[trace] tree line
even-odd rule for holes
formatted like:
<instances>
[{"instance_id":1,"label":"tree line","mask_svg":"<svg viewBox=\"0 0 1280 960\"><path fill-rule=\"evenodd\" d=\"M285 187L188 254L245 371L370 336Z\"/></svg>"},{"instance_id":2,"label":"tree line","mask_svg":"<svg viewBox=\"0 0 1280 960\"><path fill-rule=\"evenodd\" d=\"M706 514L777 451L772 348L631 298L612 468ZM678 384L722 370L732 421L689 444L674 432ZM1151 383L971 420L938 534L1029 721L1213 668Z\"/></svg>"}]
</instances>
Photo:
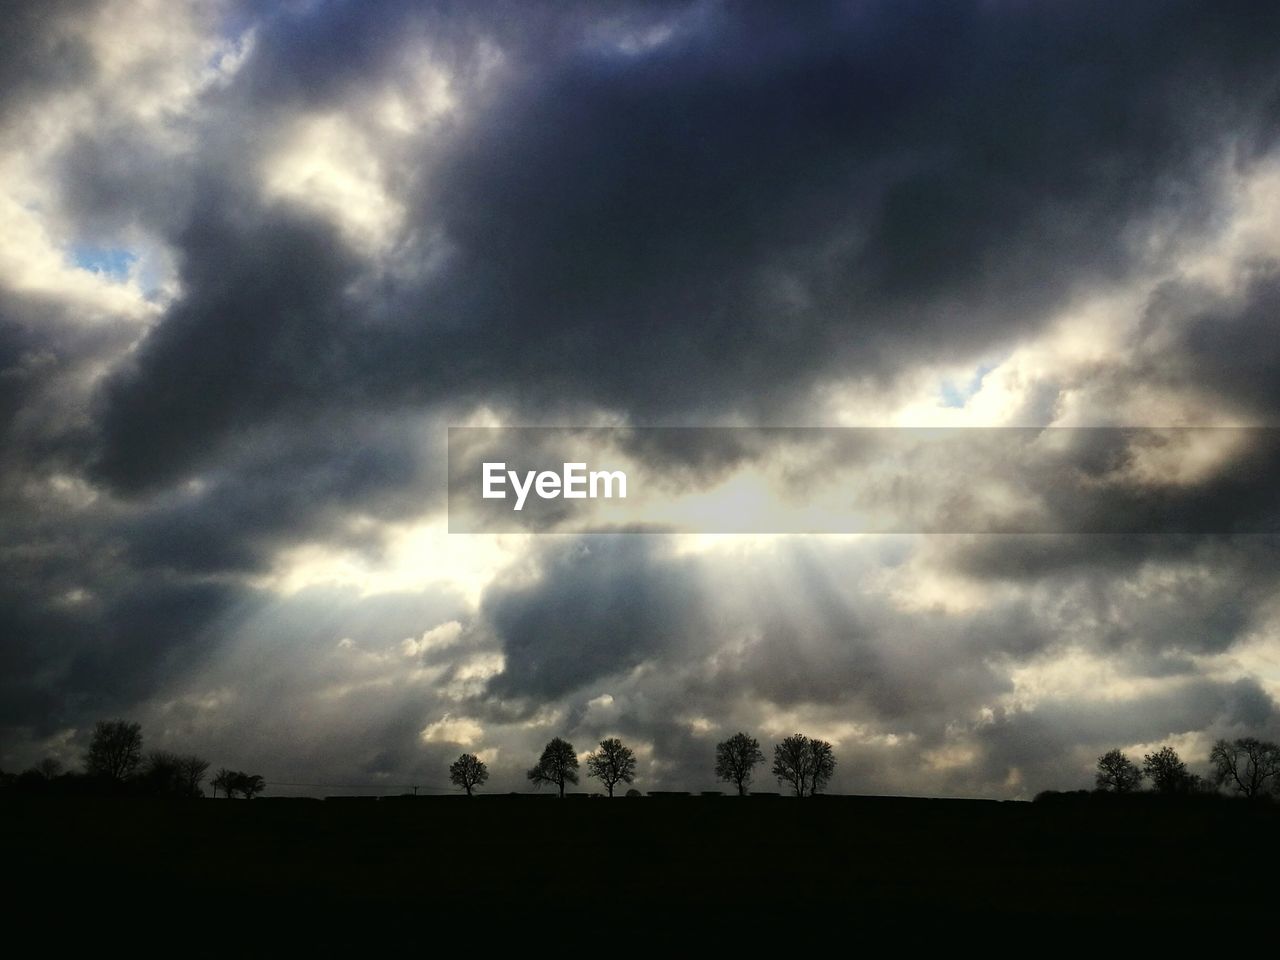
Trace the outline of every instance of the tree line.
<instances>
[{"instance_id":1,"label":"tree line","mask_svg":"<svg viewBox=\"0 0 1280 960\"><path fill-rule=\"evenodd\" d=\"M84 757L83 774L66 772L55 758L46 758L37 765L12 779L18 787L40 788L56 783L68 792L120 793L187 798L204 797L204 782L210 767L209 761L194 754L184 754L163 750L144 751L141 724L122 720L107 720L96 724ZM251 798L264 791L266 785L263 776L222 768L209 781L215 796Z\"/></svg>"},{"instance_id":2,"label":"tree line","mask_svg":"<svg viewBox=\"0 0 1280 960\"><path fill-rule=\"evenodd\" d=\"M786 737L774 747L772 773L780 784L786 784L797 797L814 796L829 782L837 763L830 742L797 733ZM715 754L715 773L718 780L734 784L740 796L746 795L757 766L767 761L758 740L742 731L717 744ZM633 784L637 765L636 753L617 738L605 738L586 758L587 776L598 779L611 799L620 784ZM547 785L557 789L559 797L563 798L567 785L579 783L579 758L573 745L559 736L547 743L534 766L527 771L527 779L537 788ZM487 765L473 753L464 753L448 767L450 781L470 796L489 779ZM629 790L627 795L638 795L638 791Z\"/></svg>"},{"instance_id":3,"label":"tree line","mask_svg":"<svg viewBox=\"0 0 1280 960\"><path fill-rule=\"evenodd\" d=\"M160 750L144 752L141 724L118 719L97 722L84 757L84 774L65 773L57 759L49 758L17 777L8 774L6 781L24 787L42 788L55 781L73 792L108 792L195 798L204 796L204 782L211 764L199 756ZM816 795L828 784L837 763L831 743L796 733L774 745L772 775L799 797ZM740 796L747 793L758 766L767 761L758 740L741 731L716 745L714 769L717 779L734 784ZM636 754L617 737L603 739L585 759L587 775L599 781L610 798L620 786L633 784L637 768ZM563 798L567 785L578 785L580 764L574 745L557 736L548 743L526 777L536 787L553 786ZM263 776L221 768L208 782L214 797L253 799L267 788ZM471 797L489 778L488 766L473 753L464 753L449 766L449 780Z\"/></svg>"},{"instance_id":4,"label":"tree line","mask_svg":"<svg viewBox=\"0 0 1280 960\"><path fill-rule=\"evenodd\" d=\"M141 725L123 720L97 722L84 757L84 774L65 773L60 762L50 757L20 775L4 775L5 784L39 788L56 781L76 792L119 792L192 798L204 796L204 782L211 764L197 755L160 750L144 752ZM1096 760L1095 790L1105 793L1126 794L1145 792L1176 795L1212 793L1224 789L1250 799L1280 795L1280 745L1253 737L1216 740L1209 754L1210 777L1193 774L1173 747L1166 746L1143 756L1140 765L1117 748L1107 751ZM815 796L828 784L837 765L832 743L796 732L774 745L771 774L797 797ZM740 731L715 745L714 772L717 779L735 786L739 796L746 796L760 765L768 762L757 738ZM616 736L602 740L584 759L588 777L598 780L609 798L636 779L636 753ZM525 775L535 789L550 785L563 798L567 786L579 784L580 759L572 743L555 736ZM222 768L209 781L214 797L253 799L267 788L263 776ZM488 766L473 753L464 753L449 765L449 781L470 797L488 781ZM632 788L627 795L640 795Z\"/></svg>"},{"instance_id":5,"label":"tree line","mask_svg":"<svg viewBox=\"0 0 1280 960\"><path fill-rule=\"evenodd\" d=\"M1244 737L1233 740L1219 739L1212 747L1208 758L1212 773L1208 780L1190 771L1173 747L1165 746L1143 757L1141 766L1134 762L1119 749L1112 749L1098 758L1095 786L1099 792L1126 794L1142 791L1144 782L1150 782L1150 792L1162 794L1192 794L1213 792L1222 787L1247 798L1255 799L1280 793L1280 745L1252 737Z\"/></svg>"}]
</instances>

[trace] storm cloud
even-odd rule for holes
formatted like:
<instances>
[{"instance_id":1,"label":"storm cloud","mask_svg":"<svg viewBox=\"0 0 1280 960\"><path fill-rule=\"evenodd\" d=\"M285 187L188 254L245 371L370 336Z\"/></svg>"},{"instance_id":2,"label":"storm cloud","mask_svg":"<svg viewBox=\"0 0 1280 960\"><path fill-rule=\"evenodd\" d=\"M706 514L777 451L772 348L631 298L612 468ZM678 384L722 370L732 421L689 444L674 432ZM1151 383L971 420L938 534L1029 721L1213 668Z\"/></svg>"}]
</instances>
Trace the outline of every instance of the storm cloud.
<instances>
[{"instance_id":1,"label":"storm cloud","mask_svg":"<svg viewBox=\"0 0 1280 960\"><path fill-rule=\"evenodd\" d=\"M833 790L1014 796L1087 783L1097 753L1174 743L1196 762L1217 735L1276 735L1277 564L1274 503L1275 341L1280 200L1280 10L1262 3L660 3L161 2L10 3L0 62L0 766L10 770L52 754L74 763L95 718L138 717L151 742L207 751L218 764L259 766L276 783L432 783L461 748L484 754L499 789L514 789L542 741L563 734L581 748L615 733L637 745L645 787L708 789L714 741L741 727L766 739L804 729L832 740L841 759ZM1041 462L1034 479L1057 529L1107 530L1106 535L716 537L446 533L447 426L1230 427L1232 445L1154 450L1074 449L1090 470ZM637 432L632 448L669 465L672 487L710 487L756 468L804 472L766 443L677 448ZM1154 535L1134 517L1153 503L1187 520L1178 534ZM1002 496L992 475L950 477L975 495Z\"/></svg>"}]
</instances>

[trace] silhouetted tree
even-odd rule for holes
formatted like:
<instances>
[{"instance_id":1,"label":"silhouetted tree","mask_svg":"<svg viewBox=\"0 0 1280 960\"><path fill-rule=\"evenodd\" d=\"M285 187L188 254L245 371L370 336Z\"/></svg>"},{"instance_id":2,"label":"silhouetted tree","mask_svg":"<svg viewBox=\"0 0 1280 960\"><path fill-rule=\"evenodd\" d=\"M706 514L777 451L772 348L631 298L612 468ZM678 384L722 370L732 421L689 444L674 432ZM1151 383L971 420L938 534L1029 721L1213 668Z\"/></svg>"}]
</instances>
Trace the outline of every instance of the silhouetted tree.
<instances>
[{"instance_id":1,"label":"silhouetted tree","mask_svg":"<svg viewBox=\"0 0 1280 960\"><path fill-rule=\"evenodd\" d=\"M124 781L137 770L142 758L142 738L140 724L122 720L98 721L95 727L85 759L86 771L92 775L105 777L118 781Z\"/></svg>"},{"instance_id":2,"label":"silhouetted tree","mask_svg":"<svg viewBox=\"0 0 1280 960\"><path fill-rule=\"evenodd\" d=\"M47 780L52 780L59 776L63 771L63 764L57 759L53 757L45 757L39 763L36 768L43 777Z\"/></svg>"},{"instance_id":3,"label":"silhouetted tree","mask_svg":"<svg viewBox=\"0 0 1280 960\"><path fill-rule=\"evenodd\" d=\"M221 767L212 780L211 785L213 788L215 798L219 789L223 790L225 798L232 798L235 787L235 772Z\"/></svg>"},{"instance_id":4,"label":"silhouetted tree","mask_svg":"<svg viewBox=\"0 0 1280 960\"><path fill-rule=\"evenodd\" d=\"M546 783L556 785L561 799L564 795L566 783L578 784L578 777L576 770L580 766L572 744L556 736L547 744L537 764L527 772L527 777L536 787Z\"/></svg>"},{"instance_id":5,"label":"silhouetted tree","mask_svg":"<svg viewBox=\"0 0 1280 960\"><path fill-rule=\"evenodd\" d=\"M149 753L143 765L141 778L145 788L154 793L168 795L176 795L181 793L181 777L180 770L181 758L175 753L157 750Z\"/></svg>"},{"instance_id":6,"label":"silhouetted tree","mask_svg":"<svg viewBox=\"0 0 1280 960\"><path fill-rule=\"evenodd\" d=\"M1143 771L1118 749L1112 749L1097 759L1096 789L1118 793L1127 793L1139 790L1144 776Z\"/></svg>"},{"instance_id":7,"label":"silhouetted tree","mask_svg":"<svg viewBox=\"0 0 1280 960\"><path fill-rule=\"evenodd\" d=\"M1214 744L1209 758L1215 769L1214 780L1218 785L1227 784L1244 796L1250 798L1262 795L1269 789L1275 789L1280 782L1280 746L1271 742L1261 741L1251 736L1230 741L1221 738Z\"/></svg>"},{"instance_id":8,"label":"silhouetted tree","mask_svg":"<svg viewBox=\"0 0 1280 960\"><path fill-rule=\"evenodd\" d=\"M180 790L183 795L194 798L203 796L202 784L210 764L207 760L193 754L179 756L177 766L177 777Z\"/></svg>"},{"instance_id":9,"label":"silhouetted tree","mask_svg":"<svg viewBox=\"0 0 1280 960\"><path fill-rule=\"evenodd\" d=\"M449 778L453 784L465 790L468 796L472 796L475 788L487 781L489 775L486 764L473 754L464 753L449 766Z\"/></svg>"},{"instance_id":10,"label":"silhouetted tree","mask_svg":"<svg viewBox=\"0 0 1280 960\"><path fill-rule=\"evenodd\" d=\"M210 763L195 755L181 755L167 751L152 751L147 757L143 768L142 779L144 786L152 792L172 796L193 798L202 796L201 784Z\"/></svg>"},{"instance_id":11,"label":"silhouetted tree","mask_svg":"<svg viewBox=\"0 0 1280 960\"><path fill-rule=\"evenodd\" d=\"M600 742L599 749L588 755L586 763L589 776L597 778L604 784L611 799L614 795L615 786L622 781L628 784L633 782L637 762L633 751L627 747L617 738L608 738Z\"/></svg>"},{"instance_id":12,"label":"silhouetted tree","mask_svg":"<svg viewBox=\"0 0 1280 960\"><path fill-rule=\"evenodd\" d=\"M813 758L809 746L809 738L801 734L792 734L775 746L772 772L779 782L789 784L797 797L804 797L809 783L812 762Z\"/></svg>"},{"instance_id":13,"label":"silhouetted tree","mask_svg":"<svg viewBox=\"0 0 1280 960\"><path fill-rule=\"evenodd\" d=\"M745 795L753 775L753 768L766 760L760 748L758 740L740 731L716 746L715 772L717 779L736 784L739 796Z\"/></svg>"},{"instance_id":14,"label":"silhouetted tree","mask_svg":"<svg viewBox=\"0 0 1280 960\"><path fill-rule=\"evenodd\" d=\"M1174 749L1169 746L1165 746L1155 753L1144 756L1143 771L1146 777L1150 779L1154 790L1161 793L1185 793L1195 789L1197 778L1193 777Z\"/></svg>"},{"instance_id":15,"label":"silhouetted tree","mask_svg":"<svg viewBox=\"0 0 1280 960\"><path fill-rule=\"evenodd\" d=\"M262 775L254 775L238 772L233 775L233 790L242 794L245 799L251 799L266 788Z\"/></svg>"},{"instance_id":16,"label":"silhouetted tree","mask_svg":"<svg viewBox=\"0 0 1280 960\"><path fill-rule=\"evenodd\" d=\"M836 765L832 746L828 741L813 738L808 741L809 765L809 792L811 796L817 795L824 786L828 783Z\"/></svg>"}]
</instances>

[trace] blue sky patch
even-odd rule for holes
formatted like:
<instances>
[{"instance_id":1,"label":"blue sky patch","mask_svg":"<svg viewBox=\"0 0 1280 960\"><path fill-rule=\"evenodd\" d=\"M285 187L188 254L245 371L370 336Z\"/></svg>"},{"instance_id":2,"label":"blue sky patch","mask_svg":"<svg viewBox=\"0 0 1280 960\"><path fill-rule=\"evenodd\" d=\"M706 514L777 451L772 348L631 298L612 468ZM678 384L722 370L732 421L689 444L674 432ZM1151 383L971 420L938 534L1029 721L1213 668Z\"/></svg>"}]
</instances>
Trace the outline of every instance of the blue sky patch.
<instances>
[{"instance_id":1,"label":"blue sky patch","mask_svg":"<svg viewBox=\"0 0 1280 960\"><path fill-rule=\"evenodd\" d=\"M71 248L71 258L77 267L97 273L104 274L114 279L123 281L127 278L131 267L138 259L137 254L125 248L108 248L85 245L76 245Z\"/></svg>"},{"instance_id":2,"label":"blue sky patch","mask_svg":"<svg viewBox=\"0 0 1280 960\"><path fill-rule=\"evenodd\" d=\"M978 392L985 376L994 368L994 364L982 364L977 367L969 381L964 384L958 384L954 381L949 379L942 382L940 389L940 393L944 407L953 408L963 408L969 399Z\"/></svg>"}]
</instances>

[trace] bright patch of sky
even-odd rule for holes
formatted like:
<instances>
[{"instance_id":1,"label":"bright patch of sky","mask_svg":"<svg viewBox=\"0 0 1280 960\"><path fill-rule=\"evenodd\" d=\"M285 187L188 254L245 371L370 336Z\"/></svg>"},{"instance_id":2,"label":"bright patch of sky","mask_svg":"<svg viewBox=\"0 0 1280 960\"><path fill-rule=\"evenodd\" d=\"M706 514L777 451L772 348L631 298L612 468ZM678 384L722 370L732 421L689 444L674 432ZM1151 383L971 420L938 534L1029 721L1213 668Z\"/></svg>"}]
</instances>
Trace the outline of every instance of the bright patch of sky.
<instances>
[{"instance_id":1,"label":"bright patch of sky","mask_svg":"<svg viewBox=\"0 0 1280 960\"><path fill-rule=\"evenodd\" d=\"M950 379L944 380L939 388L943 406L950 408L963 408L969 399L977 393L981 387L983 379L996 365L987 363L978 366L967 383L959 384L954 380Z\"/></svg>"},{"instance_id":2,"label":"bright patch of sky","mask_svg":"<svg viewBox=\"0 0 1280 960\"><path fill-rule=\"evenodd\" d=\"M118 281L124 281L128 279L131 267L139 259L137 254L125 248L99 247L78 244L73 246L70 252L72 261L79 268L107 276Z\"/></svg>"}]
</instances>

